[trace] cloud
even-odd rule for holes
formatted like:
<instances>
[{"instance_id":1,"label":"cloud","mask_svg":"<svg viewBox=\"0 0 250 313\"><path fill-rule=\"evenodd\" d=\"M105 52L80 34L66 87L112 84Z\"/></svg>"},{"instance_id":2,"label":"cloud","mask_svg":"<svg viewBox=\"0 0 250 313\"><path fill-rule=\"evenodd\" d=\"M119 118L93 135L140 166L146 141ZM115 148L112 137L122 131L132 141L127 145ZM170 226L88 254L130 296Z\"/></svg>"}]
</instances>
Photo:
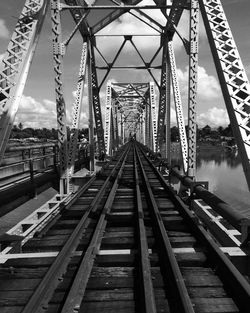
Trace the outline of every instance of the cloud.
<instances>
[{"instance_id":1,"label":"cloud","mask_svg":"<svg viewBox=\"0 0 250 313\"><path fill-rule=\"evenodd\" d=\"M210 99L214 99L218 98L221 94L221 91L219 83L216 77L212 75L209 75L204 67L200 66L198 66L198 88L197 90L199 99L201 100ZM187 66L183 72L181 69L177 69L177 73L181 91L182 91L182 95L183 97L187 97L188 91L188 85L189 71Z\"/></svg>"},{"instance_id":2,"label":"cloud","mask_svg":"<svg viewBox=\"0 0 250 313\"><path fill-rule=\"evenodd\" d=\"M128 13L125 13L117 19L100 31L99 34L120 35L131 35L140 34L149 35L154 34L159 35L159 33L149 26L135 17ZM160 41L159 37L133 37L133 40L140 51L156 51L159 45ZM105 52L112 51L117 51L122 43L123 39L122 37L99 37L97 40L101 51ZM142 10L143 11L163 26L166 24L166 19L159 10ZM147 21L148 24L154 27L158 28L155 24L150 22L142 15L140 15L136 10L136 14L141 19ZM151 0L144 0L138 5L154 5L155 3ZM135 49L131 44L126 44L123 51L131 51ZM134 13L135 11L131 11Z\"/></svg>"},{"instance_id":3,"label":"cloud","mask_svg":"<svg viewBox=\"0 0 250 313\"><path fill-rule=\"evenodd\" d=\"M41 128L56 128L56 109L55 102L51 101L52 100L45 99L40 102L30 96L23 95L20 104L19 109L16 115L15 123L22 123L24 127Z\"/></svg>"},{"instance_id":4,"label":"cloud","mask_svg":"<svg viewBox=\"0 0 250 313\"><path fill-rule=\"evenodd\" d=\"M9 36L9 31L5 24L5 21L2 19L0 19L0 38L8 38Z\"/></svg>"},{"instance_id":5,"label":"cloud","mask_svg":"<svg viewBox=\"0 0 250 313\"><path fill-rule=\"evenodd\" d=\"M207 110L209 111L199 114L197 117L197 121L199 125L203 127L207 125L207 124L211 126L211 127L226 126L229 124L229 120L228 115L226 110L221 108L214 107L209 109Z\"/></svg>"}]
</instances>

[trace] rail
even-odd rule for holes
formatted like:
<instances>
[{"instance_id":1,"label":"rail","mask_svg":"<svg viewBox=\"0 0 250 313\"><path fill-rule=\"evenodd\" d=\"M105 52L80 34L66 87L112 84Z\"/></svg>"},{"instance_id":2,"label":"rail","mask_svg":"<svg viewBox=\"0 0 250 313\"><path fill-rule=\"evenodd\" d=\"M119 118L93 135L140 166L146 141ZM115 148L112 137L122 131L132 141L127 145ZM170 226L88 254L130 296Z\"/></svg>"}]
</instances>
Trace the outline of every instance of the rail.
<instances>
[{"instance_id":1,"label":"rail","mask_svg":"<svg viewBox=\"0 0 250 313\"><path fill-rule=\"evenodd\" d=\"M1 268L0 273L6 279L1 282L0 309L12 312L14 308L23 313L40 313L44 311L58 313L91 311L100 313L117 312L175 313L214 312L219 308L223 312L247 312L250 304L250 285L224 253L221 247L215 242L195 215L175 193L149 159L141 146L134 140L124 146L96 176L92 178L74 194L66 199L59 199L52 209L54 215L51 219L46 215L47 224L39 220L38 230L29 229L25 236L34 236L28 240L22 237L22 254L10 249L4 250L0 256Z\"/></svg>"},{"instance_id":2,"label":"rail","mask_svg":"<svg viewBox=\"0 0 250 313\"><path fill-rule=\"evenodd\" d=\"M113 178L120 163L125 157L128 150L126 149L111 172L100 190L88 208L75 229L58 255L47 273L41 282L22 312L23 313L43 312L43 307L48 305L48 302L53 292L55 287L59 282L60 278L66 270L66 268L70 261L72 253L76 250L82 235L83 230L86 226L90 214L96 212L103 195L108 186L111 179ZM84 271L78 271L78 275L74 281L73 286L70 293L74 298L67 298L62 312L73 312L76 307L79 307L78 302L79 299L78 292L84 292L86 285L86 281L92 268L95 254L97 251L97 241L102 234L103 226L104 228L105 217L109 209L110 201L112 201L117 183L118 178L117 178L112 188L105 206L103 210L91 242L87 251L79 268ZM80 282L84 283L84 285L80 287Z\"/></svg>"},{"instance_id":3,"label":"rail","mask_svg":"<svg viewBox=\"0 0 250 313\"><path fill-rule=\"evenodd\" d=\"M152 170L157 176L161 182L165 190L170 196L171 199L178 209L180 213L186 220L193 231L206 247L208 252L209 258L216 268L216 272L224 282L230 288L230 293L234 295L238 306L241 308L242 312L246 312L246 308L250 306L250 285L243 276L238 270L231 262L225 254L221 251L219 247L206 231L203 226L198 223L194 215L180 198L175 195L172 188L168 185L164 178L157 170L153 165L153 163L147 158L145 153L141 147L141 152L147 160Z\"/></svg>"}]
</instances>

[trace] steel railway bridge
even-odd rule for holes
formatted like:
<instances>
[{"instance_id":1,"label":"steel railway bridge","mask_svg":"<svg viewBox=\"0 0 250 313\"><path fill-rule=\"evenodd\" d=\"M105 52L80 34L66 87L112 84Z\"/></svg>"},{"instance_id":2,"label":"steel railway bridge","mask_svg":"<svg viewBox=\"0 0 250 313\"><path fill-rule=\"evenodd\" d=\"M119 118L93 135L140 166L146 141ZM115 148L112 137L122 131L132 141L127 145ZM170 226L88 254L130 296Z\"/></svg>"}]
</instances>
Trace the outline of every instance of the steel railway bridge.
<instances>
[{"instance_id":1,"label":"steel railway bridge","mask_svg":"<svg viewBox=\"0 0 250 313\"><path fill-rule=\"evenodd\" d=\"M195 177L196 161L196 124L199 12L202 17L232 128L237 144L247 182L250 187L250 122L250 86L220 0L155 0L149 5L139 0L109 0L105 1L63 0L26 0L3 59L3 69L0 75L0 162L4 157L7 145L45 17L51 10L53 50L58 137L59 163L53 162L59 173L60 185L58 194L5 233L0 235L0 311L4 313L63 312L127 312L249 312L250 304L249 250L250 220L207 190L207 183L197 181ZM123 40L113 60L109 61L104 57L98 44L99 32L125 13L131 15L152 29L160 40L152 59L146 62L133 38L144 34L119 34ZM64 58L72 39L78 31L82 36L82 49L70 137L67 139L66 108L64 85ZM88 95L90 176L84 177L76 169L76 158L81 111L86 90ZM186 133L173 42L174 35L181 39L189 61L188 108L188 129ZM179 133L182 158L182 172L171 166L170 133L171 91L173 96ZM107 82L110 72L115 69L147 70L153 82ZM116 62L128 41L142 60L143 66L115 66ZM185 10L190 14L190 30L188 39L181 34L178 26ZM63 38L63 11L69 11L74 21L72 32ZM186 192L178 196L171 184L172 177L178 178ZM106 109L103 123L100 89L106 83ZM157 10L165 19L164 25L150 17L151 10ZM100 171L95 173L95 155L106 159ZM94 145L94 127L97 135L97 146ZM104 62L103 66L96 64L100 58ZM154 61L161 59L161 64L156 66ZM155 74L156 69L160 74L160 81ZM100 80L99 71L105 71ZM104 38L110 40L111 33ZM166 155L165 162L160 158Z\"/></svg>"}]
</instances>

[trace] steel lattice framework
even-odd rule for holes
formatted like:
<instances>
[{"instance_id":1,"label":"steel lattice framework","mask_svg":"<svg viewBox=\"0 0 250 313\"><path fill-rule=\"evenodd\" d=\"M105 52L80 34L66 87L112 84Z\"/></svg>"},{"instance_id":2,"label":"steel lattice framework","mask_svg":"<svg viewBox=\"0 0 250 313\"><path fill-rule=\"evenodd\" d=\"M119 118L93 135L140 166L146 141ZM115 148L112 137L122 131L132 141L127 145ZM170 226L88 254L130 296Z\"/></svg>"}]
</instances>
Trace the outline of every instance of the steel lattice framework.
<instances>
[{"instance_id":1,"label":"steel lattice framework","mask_svg":"<svg viewBox=\"0 0 250 313\"><path fill-rule=\"evenodd\" d=\"M199 1L203 19L217 71L230 120L235 138L237 142L249 188L250 188L250 85L235 42L232 34L224 11L220 0L202 0L204 1Z\"/></svg>"},{"instance_id":2,"label":"steel lattice framework","mask_svg":"<svg viewBox=\"0 0 250 313\"><path fill-rule=\"evenodd\" d=\"M172 89L177 121L179 130L184 172L195 180L196 156L196 119L197 97L198 45L199 11L201 11L214 61L234 134L238 146L247 180L250 187L250 86L220 0L173 0L172 2L163 0L153 0L151 5L143 5L141 0L107 0L104 5L100 0L92 1L76 0L26 0L3 60L3 69L0 75L0 162L3 157L28 74L29 69L49 3L51 10L53 50L58 136L60 154L60 193L65 194L70 192L70 183L74 170L74 165L77 148L78 131L85 83L86 85L89 111L90 147L92 166L94 154L94 121L97 138L97 154L111 154L130 136L135 135L138 140L147 145L155 152L166 152L167 160L171 162L170 147L170 120L171 102L170 95ZM123 39L119 49L110 62L104 57L97 39L103 29L126 12L152 30L154 36L159 38L159 45L154 47L155 51L151 59L146 60L134 38L146 34L119 34ZM65 92L63 87L64 79L64 58L67 48L76 32L80 32L83 44L77 86L76 98L72 107L73 115L69 143L67 136ZM188 113L188 131L186 135L184 118L173 45L174 35L179 37L189 58ZM100 92L113 70L124 70L144 70L154 82L146 83L138 82L114 83L108 82L106 89L106 103L105 124L103 125ZM126 44L130 44L141 61L141 65L132 65L116 66L117 62ZM184 10L190 11L190 33L188 39L184 38L178 27ZM64 40L63 31L63 11L69 11L75 23L71 33ZM160 22L150 16L150 10L158 10L165 20L165 24ZM104 65L97 64L97 57L103 61ZM111 41L112 33L105 36ZM166 143L166 150L162 148Z\"/></svg>"},{"instance_id":3,"label":"steel lattice framework","mask_svg":"<svg viewBox=\"0 0 250 313\"><path fill-rule=\"evenodd\" d=\"M107 153L112 154L124 140L129 140L130 137L135 136L138 141L149 146L154 151L156 151L157 124L156 105L156 99L154 83L139 83L135 84L127 83L116 83L108 82L106 90L106 102L105 125L105 144Z\"/></svg>"},{"instance_id":4,"label":"steel lattice framework","mask_svg":"<svg viewBox=\"0 0 250 313\"><path fill-rule=\"evenodd\" d=\"M29 70L33 55L35 51L45 16L49 0L26 0L25 4L17 23L9 44L3 59L3 69L0 75L0 137L0 164L3 157L8 141L16 113L18 109Z\"/></svg>"}]
</instances>

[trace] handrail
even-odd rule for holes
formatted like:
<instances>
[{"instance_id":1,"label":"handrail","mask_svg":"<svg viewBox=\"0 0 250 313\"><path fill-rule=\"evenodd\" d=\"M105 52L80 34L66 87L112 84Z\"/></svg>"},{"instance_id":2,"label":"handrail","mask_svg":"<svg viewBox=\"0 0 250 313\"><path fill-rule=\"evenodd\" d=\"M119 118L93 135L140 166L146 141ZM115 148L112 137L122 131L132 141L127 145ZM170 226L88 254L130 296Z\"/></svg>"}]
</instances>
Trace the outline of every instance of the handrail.
<instances>
[{"instance_id":1,"label":"handrail","mask_svg":"<svg viewBox=\"0 0 250 313\"><path fill-rule=\"evenodd\" d=\"M6 152L10 152L26 150L33 149L45 148L54 147L58 145L55 143L43 143L41 144L30 145L16 146L9 146L6 148Z\"/></svg>"}]
</instances>

